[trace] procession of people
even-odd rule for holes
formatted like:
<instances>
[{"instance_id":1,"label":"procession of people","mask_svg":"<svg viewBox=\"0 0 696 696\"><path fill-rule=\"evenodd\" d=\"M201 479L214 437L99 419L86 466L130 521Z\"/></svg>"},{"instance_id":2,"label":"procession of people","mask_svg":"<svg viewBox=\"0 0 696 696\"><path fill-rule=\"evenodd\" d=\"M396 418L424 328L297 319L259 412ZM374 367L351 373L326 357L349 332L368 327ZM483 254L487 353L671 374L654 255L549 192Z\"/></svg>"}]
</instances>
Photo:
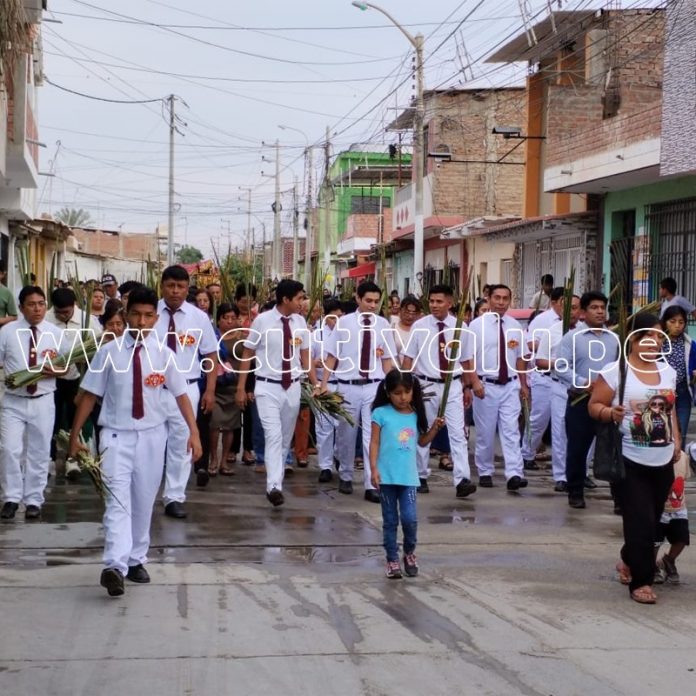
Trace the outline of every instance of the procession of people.
<instances>
[{"instance_id":1,"label":"procession of people","mask_svg":"<svg viewBox=\"0 0 696 696\"><path fill-rule=\"evenodd\" d=\"M124 579L148 584L147 558L152 514L157 510L185 525L188 487L206 488L217 475L233 475L238 461L265 475L265 497L274 509L285 504L284 479L309 466L307 451L317 455L317 484L335 487L341 496L353 494L357 477L362 479L364 501L382 505L387 578L402 578L396 536L399 523L403 529L403 574L416 576L417 496L430 493L431 458L451 477L455 500L482 499L482 490L496 486L496 451L502 451L504 488L517 498L528 486L527 472L539 469L537 454L549 443L554 487L575 511L586 507L585 490L598 486L591 476L596 423L616 422L622 440L625 476L611 485L615 513L623 516L625 541L617 571L636 602L654 603L653 581L679 579L674 560L689 540L683 482L688 421L693 398L690 388L696 370L685 329L687 317L668 278L664 322L646 312L632 316L630 338L623 347L610 324L608 297L595 290L576 296L569 285L553 287L553 277L545 274L534 304L535 315L527 328L510 315L513 291L504 284L485 286L473 309L446 284L431 285L422 297L389 295L373 281L360 282L353 297L342 299L325 292L321 300L295 279L280 280L263 304L253 283L241 282L225 295L221 283L193 288L187 270L177 264L163 270L157 291L133 280L119 285L111 273L90 287L54 288L49 298L41 286L26 286L18 293L18 315L9 301L0 331L0 360L7 383L0 413L1 520L11 522L23 504L25 520L39 521L50 474L78 481L89 457L96 461L105 485L104 566L100 581L111 597L124 594ZM660 560L656 550L665 538L673 545ZM96 342L94 354L87 357L85 335ZM62 432L70 433L62 448L59 441Z\"/></svg>"}]
</instances>

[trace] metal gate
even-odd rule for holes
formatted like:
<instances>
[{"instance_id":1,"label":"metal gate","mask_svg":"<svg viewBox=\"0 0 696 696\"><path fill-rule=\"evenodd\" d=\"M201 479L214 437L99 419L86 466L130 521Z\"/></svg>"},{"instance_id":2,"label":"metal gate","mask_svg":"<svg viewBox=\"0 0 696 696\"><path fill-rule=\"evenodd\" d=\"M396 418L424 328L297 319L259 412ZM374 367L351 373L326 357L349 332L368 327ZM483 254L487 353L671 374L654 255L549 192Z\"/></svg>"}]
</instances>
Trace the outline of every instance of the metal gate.
<instances>
[{"instance_id":1,"label":"metal gate","mask_svg":"<svg viewBox=\"0 0 696 696\"><path fill-rule=\"evenodd\" d=\"M670 276L676 280L679 293L692 301L696 299L696 197L646 206L646 228L650 238L650 296L653 300L658 298L660 279Z\"/></svg>"}]
</instances>

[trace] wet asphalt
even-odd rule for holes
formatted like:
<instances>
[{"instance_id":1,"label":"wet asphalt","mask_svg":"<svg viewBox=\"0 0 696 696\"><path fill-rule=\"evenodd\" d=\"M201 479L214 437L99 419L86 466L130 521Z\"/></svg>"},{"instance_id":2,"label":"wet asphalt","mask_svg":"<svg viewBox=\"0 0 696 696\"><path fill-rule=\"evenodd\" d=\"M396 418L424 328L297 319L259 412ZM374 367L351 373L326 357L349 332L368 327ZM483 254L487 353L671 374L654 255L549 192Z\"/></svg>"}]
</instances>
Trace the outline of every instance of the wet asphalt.
<instances>
[{"instance_id":1,"label":"wet asphalt","mask_svg":"<svg viewBox=\"0 0 696 696\"><path fill-rule=\"evenodd\" d=\"M518 494L508 493L499 471L494 489L480 490L469 499L456 500L449 473L437 471L430 480L431 494L419 496L419 577L395 581L384 578L380 506L362 500L361 472L356 472L353 496L339 495L336 481L319 485L313 461L308 470L297 469L285 484L286 505L274 510L265 499L264 476L237 463L235 476L213 478L204 490L190 485L185 522L164 517L159 503L153 516L150 585L127 584L125 596L110 599L98 584L101 553L101 505L87 480L75 484L51 479L40 523L25 522L21 510L15 522L0 524L0 694L100 695L125 691L134 694L446 694L642 694L693 693L696 688L696 561L688 548L679 563L682 585L658 587L659 605L650 608L632 603L613 571L621 541L621 520L615 516L606 486L587 493L588 509L570 510L564 495L554 493L549 471L529 472L530 486ZM696 489L689 483L690 509L696 505Z\"/></svg>"}]
</instances>

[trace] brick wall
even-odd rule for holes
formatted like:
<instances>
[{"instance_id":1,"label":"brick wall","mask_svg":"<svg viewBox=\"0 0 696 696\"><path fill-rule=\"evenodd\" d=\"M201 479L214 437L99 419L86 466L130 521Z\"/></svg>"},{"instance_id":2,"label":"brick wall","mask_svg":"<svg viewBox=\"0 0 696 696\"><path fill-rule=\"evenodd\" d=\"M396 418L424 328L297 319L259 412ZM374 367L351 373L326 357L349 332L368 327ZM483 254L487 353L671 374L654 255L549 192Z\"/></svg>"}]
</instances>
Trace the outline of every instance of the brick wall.
<instances>
[{"instance_id":1,"label":"brick wall","mask_svg":"<svg viewBox=\"0 0 696 696\"><path fill-rule=\"evenodd\" d=\"M357 237L371 237L378 238L379 227L380 223L380 216L373 214L353 214L348 217L346 231L343 239L347 239ZM383 241L387 242L391 240L392 230L392 212L390 208L384 208L382 216L383 220Z\"/></svg>"},{"instance_id":2,"label":"brick wall","mask_svg":"<svg viewBox=\"0 0 696 696\"><path fill-rule=\"evenodd\" d=\"M696 129L694 129L694 116L696 112L696 49L696 0L683 0L683 2L668 6L664 68L664 86L662 120L661 176L684 174L696 171ZM690 75L690 79L684 78Z\"/></svg>"},{"instance_id":3,"label":"brick wall","mask_svg":"<svg viewBox=\"0 0 696 696\"><path fill-rule=\"evenodd\" d=\"M492 134L493 126L519 126L523 128L526 121L526 102L524 89L499 89L493 90L468 91L436 94L426 106L426 122L428 126L428 152L436 152L448 145L453 162L429 159L428 168L433 171L433 215L461 215L468 219L483 215L503 213L519 215L522 211L523 181L524 166L508 164L485 164L481 161L497 161L517 143ZM522 146L506 158L504 162L524 162L524 151Z\"/></svg>"},{"instance_id":4,"label":"brick wall","mask_svg":"<svg viewBox=\"0 0 696 696\"><path fill-rule=\"evenodd\" d=\"M155 235L144 233L139 234L117 233L111 233L98 230L86 230L73 228L70 233L80 242L80 250L86 254L125 259L146 260L149 254L150 258L155 259L158 253Z\"/></svg>"},{"instance_id":5,"label":"brick wall","mask_svg":"<svg viewBox=\"0 0 696 696\"><path fill-rule=\"evenodd\" d=\"M605 68L604 79L592 84L578 85L548 84L547 94L546 165L551 166L563 164L611 149L661 136L664 13L660 11L636 10L607 13L605 18L606 36ZM616 115L604 117L606 87L620 96Z\"/></svg>"}]
</instances>

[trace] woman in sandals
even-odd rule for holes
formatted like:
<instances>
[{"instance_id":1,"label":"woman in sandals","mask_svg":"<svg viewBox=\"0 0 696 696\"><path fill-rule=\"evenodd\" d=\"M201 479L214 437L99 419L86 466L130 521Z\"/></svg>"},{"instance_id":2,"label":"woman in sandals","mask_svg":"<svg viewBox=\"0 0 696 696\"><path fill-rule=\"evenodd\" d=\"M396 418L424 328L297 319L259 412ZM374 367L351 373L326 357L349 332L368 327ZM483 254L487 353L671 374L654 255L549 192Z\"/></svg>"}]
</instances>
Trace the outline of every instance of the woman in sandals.
<instances>
[{"instance_id":1,"label":"woman in sandals","mask_svg":"<svg viewBox=\"0 0 696 696\"><path fill-rule=\"evenodd\" d=\"M655 545L658 523L674 478L673 461L680 456L680 434L676 413L676 372L668 363L658 359L663 350L663 335L659 320L655 315L640 313L630 322L624 376L620 375L619 362L609 366L595 384L589 404L589 414L597 421L618 423L622 439L622 451L625 467L625 478L619 485L623 522L624 543L617 569L620 581L628 585L631 598L638 603L654 604L657 598L652 588L655 574ZM619 381L625 379L623 399L619 404Z\"/></svg>"}]
</instances>

